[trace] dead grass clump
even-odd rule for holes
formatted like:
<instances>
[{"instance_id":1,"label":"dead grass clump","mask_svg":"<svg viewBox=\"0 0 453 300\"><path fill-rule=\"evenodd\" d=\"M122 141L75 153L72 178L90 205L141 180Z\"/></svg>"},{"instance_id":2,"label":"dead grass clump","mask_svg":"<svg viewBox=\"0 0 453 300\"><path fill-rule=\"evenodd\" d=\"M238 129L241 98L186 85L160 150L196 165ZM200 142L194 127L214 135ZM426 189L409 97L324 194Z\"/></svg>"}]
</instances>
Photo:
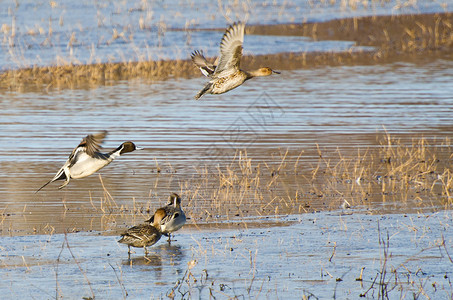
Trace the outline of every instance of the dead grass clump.
<instances>
[{"instance_id":1,"label":"dead grass clump","mask_svg":"<svg viewBox=\"0 0 453 300\"><path fill-rule=\"evenodd\" d=\"M284 155L276 164L256 163L249 157L246 150L238 151L230 163L212 168L205 166L197 169L197 175L185 184L182 189L186 188L187 198L194 199L190 211L194 223L213 223L237 219L244 220L251 216L263 216L285 214L298 210L294 207L295 203L290 197L286 198L286 192L282 193L282 183L279 173L290 166L286 164Z\"/></svg>"},{"instance_id":2,"label":"dead grass clump","mask_svg":"<svg viewBox=\"0 0 453 300\"><path fill-rule=\"evenodd\" d=\"M156 61L120 63L91 64L87 65L69 65L27 68L16 70L10 70L0 74L0 88L9 90L32 89L34 87L39 90L51 88L93 88L102 85L114 85L117 81L124 80L130 80L136 78L144 78L152 80L163 80L176 75L183 77L192 76L196 73L196 69L193 67L191 62L182 60L177 60L173 61Z\"/></svg>"},{"instance_id":3,"label":"dead grass clump","mask_svg":"<svg viewBox=\"0 0 453 300\"><path fill-rule=\"evenodd\" d=\"M382 204L388 203L405 211L417 209L448 206L453 204L450 194L453 190L453 177L449 167L451 159L451 144L449 139L440 141L423 138L413 139L411 143L404 143L386 133L373 148L357 149L357 153L345 155L339 148L334 153L323 152L318 146L315 150L318 156L318 162L310 164L303 159L307 151L281 151L264 161L259 161L250 157L247 150L240 150L227 162L215 166L207 165L196 168L196 174L191 178L180 182L180 190L185 199L184 208L193 225L216 226L220 223L229 224L239 224L245 227L257 220L261 222L263 218L325 210L353 207L379 208ZM126 214L132 210L122 206Z\"/></svg>"},{"instance_id":4,"label":"dead grass clump","mask_svg":"<svg viewBox=\"0 0 453 300\"><path fill-rule=\"evenodd\" d=\"M339 148L335 153L324 153L318 148L318 162L309 168L300 161L302 154L283 152L272 162L254 162L245 150L237 152L230 164L216 167L214 171L206 167L199 170L198 176L194 178L185 186L188 197L192 199L191 213L195 222L208 223L225 220L243 220L251 216L261 217L300 213L323 209L336 209L357 206L376 208L385 202L404 210L421 209L428 207L448 206L452 204L451 196L453 179L449 166L451 158L451 144L448 138L439 143L435 140L428 141L426 138L414 139L411 144L406 144L386 134L375 148L358 149L355 155L344 156Z\"/></svg>"},{"instance_id":5,"label":"dead grass clump","mask_svg":"<svg viewBox=\"0 0 453 300\"><path fill-rule=\"evenodd\" d=\"M439 144L431 145L427 138L413 139L411 144L406 144L386 134L375 149L358 150L356 157L345 158L338 149L338 159L324 159L322 154L313 176L312 183L317 190L322 190L324 194L337 195L353 205L364 205L390 202L400 206L410 206L415 203L421 207L451 205L452 177L449 167L451 156L451 141L447 138ZM318 180L320 174L325 175Z\"/></svg>"},{"instance_id":6,"label":"dead grass clump","mask_svg":"<svg viewBox=\"0 0 453 300\"><path fill-rule=\"evenodd\" d=\"M387 179L400 191L412 190L412 193L419 194L418 198L422 201L431 198L437 199L440 197L441 203L448 204L453 203L450 194L452 187L452 180L449 166L451 158L451 141L447 138L438 145L430 145L426 138L417 139L412 141L412 144L408 146L402 145L400 141L393 138L387 134L384 141L381 151L381 160L384 166L383 179ZM383 193L387 192L383 187Z\"/></svg>"},{"instance_id":7,"label":"dead grass clump","mask_svg":"<svg viewBox=\"0 0 453 300\"><path fill-rule=\"evenodd\" d=\"M310 37L316 40L337 40L352 41L356 42L358 46L369 46L378 48L380 52L394 55L403 52L413 52L422 51L426 52L439 51L448 51L453 43L452 13L435 13L430 14L408 15L379 16L359 17L331 20L326 22L284 25L247 26L247 33L254 34L304 36Z\"/></svg>"}]
</instances>

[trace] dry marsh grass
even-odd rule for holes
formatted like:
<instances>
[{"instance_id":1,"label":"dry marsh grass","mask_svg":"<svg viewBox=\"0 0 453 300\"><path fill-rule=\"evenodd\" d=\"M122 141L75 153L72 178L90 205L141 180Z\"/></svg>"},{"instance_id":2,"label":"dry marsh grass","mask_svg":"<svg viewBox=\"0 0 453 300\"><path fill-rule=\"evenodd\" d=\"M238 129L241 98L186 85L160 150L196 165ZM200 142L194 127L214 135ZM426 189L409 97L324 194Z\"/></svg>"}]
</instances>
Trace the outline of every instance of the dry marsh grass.
<instances>
[{"instance_id":1,"label":"dry marsh grass","mask_svg":"<svg viewBox=\"0 0 453 300\"><path fill-rule=\"evenodd\" d=\"M360 17L333 20L324 22L286 25L271 25L247 26L247 33L251 34L305 36L310 37L315 40L335 40L354 41L360 46L366 46L377 47L382 55L387 52L390 54L393 52L415 52L420 51L427 52L447 50L453 44L452 21L452 13L437 13L435 14L405 15Z\"/></svg>"},{"instance_id":2,"label":"dry marsh grass","mask_svg":"<svg viewBox=\"0 0 453 300\"><path fill-rule=\"evenodd\" d=\"M189 179L180 182L179 192L183 198L183 208L189 218L187 226L204 227L222 227L241 226L246 228L278 221L279 217L290 214L299 214L323 210L334 210L350 208L367 210L371 213L392 212L415 212L430 209L448 208L452 206L453 176L450 170L452 157L451 152L451 143L449 139L429 141L425 138L413 139L412 144L406 144L386 133L378 142L377 146L365 149L357 149L357 154L345 156L338 148L333 154L317 148L318 160L308 164L304 159L305 151L282 151L270 161L264 162L255 160L247 154L246 150L238 151L229 163L219 166L207 165L196 167L196 173ZM102 230L118 230L118 225L141 223L164 202L157 205L150 200L146 203L138 203L132 198L132 205L118 204L104 187L104 196L96 202L92 201L92 212L101 215ZM159 186L153 186L153 192L158 194Z\"/></svg>"},{"instance_id":3,"label":"dry marsh grass","mask_svg":"<svg viewBox=\"0 0 453 300\"><path fill-rule=\"evenodd\" d=\"M3 234L43 233L48 234L86 230L97 230L108 234L117 233L132 225L142 223L158 208L166 204L170 190L182 195L184 209L188 217L187 227L236 227L247 228L261 226L285 225L280 221L282 216L307 213L324 210L334 210L351 208L374 213L408 212L412 213L450 208L453 204L452 147L450 138L440 139L415 138L409 143L386 134L376 140L375 146L366 148L324 149L318 146L311 149L285 149L263 156L253 157L253 150L241 150L231 157L204 165L194 166L194 172L170 174L164 173L159 176L151 176L156 180L148 186L149 192L139 198L116 198L115 193L108 190L100 176L103 191L94 196L89 192L89 201L70 202L63 198L52 212L60 216L52 221L40 212L29 214L34 204L30 203L16 209L6 208L1 212L0 227ZM17 232L16 227L22 228Z\"/></svg>"},{"instance_id":4,"label":"dry marsh grass","mask_svg":"<svg viewBox=\"0 0 453 300\"><path fill-rule=\"evenodd\" d=\"M260 65L266 65L279 70L315 67L323 65L364 64L385 63L404 60L415 61L429 57L442 57L451 58L451 48L453 44L452 19L452 13L440 13L436 14L383 16L352 18L316 23L312 23L281 25L248 26L246 34L306 36L318 40L343 40L356 42L356 46L364 46L375 47L372 51L351 50L346 52L312 52L284 53L269 55L245 56L242 64L245 69L254 68ZM94 88L105 85L113 85L119 80L128 80L136 78L144 78L152 80L163 80L174 77L188 77L199 76L199 72L192 64L190 59L182 60L148 60L149 55L142 54L139 62L79 64L60 62L59 66L31 67L14 70L8 70L0 74L0 90L16 90L21 91L71 88Z\"/></svg>"}]
</instances>

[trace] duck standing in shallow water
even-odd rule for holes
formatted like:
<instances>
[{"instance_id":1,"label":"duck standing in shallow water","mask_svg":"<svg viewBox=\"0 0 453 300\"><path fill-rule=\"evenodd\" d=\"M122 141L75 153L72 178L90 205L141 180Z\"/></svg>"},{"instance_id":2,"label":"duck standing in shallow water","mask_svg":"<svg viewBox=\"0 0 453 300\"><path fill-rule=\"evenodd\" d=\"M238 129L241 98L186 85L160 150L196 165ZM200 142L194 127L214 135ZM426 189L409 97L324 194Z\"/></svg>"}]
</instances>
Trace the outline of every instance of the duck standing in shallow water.
<instances>
[{"instance_id":1,"label":"duck standing in shallow water","mask_svg":"<svg viewBox=\"0 0 453 300\"><path fill-rule=\"evenodd\" d=\"M176 231L183 227L186 222L186 217L184 212L181 207L181 199L179 195L173 192L170 196L169 201L166 206L159 208L156 212L147 222L151 223L155 222L155 217L156 213L160 213L164 212L165 215L160 222L160 226L162 234L168 236L168 242L171 243L171 233Z\"/></svg>"},{"instance_id":2,"label":"duck standing in shallow water","mask_svg":"<svg viewBox=\"0 0 453 300\"><path fill-rule=\"evenodd\" d=\"M244 37L245 27L243 23L238 22L230 26L224 34L220 44L220 53L217 66L208 62L201 51L194 51L191 56L194 64L199 67L203 74L211 79L199 93L195 97L197 100L207 93L214 94L221 94L229 91L241 85L246 81L254 77L264 76L268 76L274 73L281 74L267 67L262 68L252 71L244 71L240 69L240 62L242 55L242 46Z\"/></svg>"},{"instance_id":3,"label":"duck standing in shallow water","mask_svg":"<svg viewBox=\"0 0 453 300\"><path fill-rule=\"evenodd\" d=\"M122 234L121 233L122 238L117 242L129 245L128 246L128 251L129 259L131 252L130 247L144 248L145 256L149 253L146 247L153 245L159 241L162 235L161 230L160 224L161 220L165 217L165 211L157 211L154 215L154 220L152 224L143 224L132 227Z\"/></svg>"},{"instance_id":4,"label":"duck standing in shallow water","mask_svg":"<svg viewBox=\"0 0 453 300\"><path fill-rule=\"evenodd\" d=\"M71 178L77 179L86 177L92 174L111 163L116 158L125 153L131 152L135 150L141 150L141 148L137 148L134 143L130 142L130 141L122 143L118 148L108 153L100 153L101 144L107 134L107 130L100 133L87 135L81 142L72 152L68 159L65 163L52 179L36 191L36 193L49 184L57 180L65 180L64 184L59 187L60 190L65 187L69 182Z\"/></svg>"}]
</instances>

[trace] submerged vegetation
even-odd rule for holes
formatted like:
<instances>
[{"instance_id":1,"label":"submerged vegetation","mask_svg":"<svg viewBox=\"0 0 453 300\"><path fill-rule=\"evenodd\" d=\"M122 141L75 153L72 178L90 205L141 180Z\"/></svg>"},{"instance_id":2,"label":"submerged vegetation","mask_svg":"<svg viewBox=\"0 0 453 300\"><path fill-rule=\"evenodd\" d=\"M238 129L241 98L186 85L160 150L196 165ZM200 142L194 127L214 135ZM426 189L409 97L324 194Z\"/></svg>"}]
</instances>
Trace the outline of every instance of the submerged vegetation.
<instances>
[{"instance_id":1,"label":"submerged vegetation","mask_svg":"<svg viewBox=\"0 0 453 300\"><path fill-rule=\"evenodd\" d=\"M451 141L446 139L432 146L425 138L413 140L412 144L406 145L386 134L379 147L357 150L357 155L352 158L344 158L340 150L335 153L325 153L319 149L317 164L307 166L300 160L305 155L303 151L298 154L289 154L288 150L281 152L278 160L263 162L256 162L248 156L246 151L239 151L230 164L224 167L211 168L205 167L198 170L199 175L184 184L182 189L186 191L186 196L195 201L189 210L192 215L192 220L211 223L218 219L236 219L241 220L249 216L275 216L349 207L380 211L379 206L385 202L414 211L425 208L440 207L448 208L452 206L453 177L450 170L451 159Z\"/></svg>"},{"instance_id":2,"label":"submerged vegetation","mask_svg":"<svg viewBox=\"0 0 453 300\"><path fill-rule=\"evenodd\" d=\"M86 233L58 235L39 235L24 237L16 240L20 245L27 243L26 247L10 252L13 239L6 236L0 268L8 271L8 285L4 284L1 290L14 297L24 278L31 284L21 287L21 292L52 295L58 298L73 297L91 299L102 296L121 298L182 299L213 298L232 299L268 297L273 298L322 299L326 298L341 299L345 298L398 299L450 299L453 294L453 286L451 282L451 235L449 229L453 216L450 212L409 215L368 216L364 214L345 214L331 213L305 214L293 218L293 226L243 230L213 231L205 230L182 234L175 244L162 243L153 247L149 255L134 254L134 258L126 259L124 249L105 245L117 244L114 237Z\"/></svg>"},{"instance_id":3,"label":"submerged vegetation","mask_svg":"<svg viewBox=\"0 0 453 300\"><path fill-rule=\"evenodd\" d=\"M240 225L244 227L263 225L263 221L275 222L281 216L326 210L332 210L352 208L367 211L371 214L385 212L419 212L435 208L448 209L453 203L453 175L450 169L452 158L452 145L450 139L436 140L429 140L425 138L413 139L411 144L406 144L386 133L378 142L376 146L357 150L357 154L345 156L341 149L331 152L318 148L309 154L309 149L301 150L282 150L271 159L264 161L250 157L246 150L238 151L228 163L193 166L195 170L194 175L181 181L177 178L171 179L176 170L169 172L170 180L176 180L182 197L182 205L188 217L188 226L219 227ZM140 201L134 198L122 203L117 203L114 196L105 186L100 176L103 192L102 198L96 199L89 195L90 202L76 208L63 200L63 216L80 213L92 219L89 228L74 227L71 231L88 230L113 230L118 233L130 224L137 224L148 218L160 204L151 200L161 188L157 179L149 193L150 197ZM1 220L2 232L14 234L14 223L9 220L18 217L4 212ZM46 228L34 228L35 232L49 233L67 231L68 227L54 228L52 224L47 224ZM311 158L307 164L304 156L318 156L317 161Z\"/></svg>"}]
</instances>

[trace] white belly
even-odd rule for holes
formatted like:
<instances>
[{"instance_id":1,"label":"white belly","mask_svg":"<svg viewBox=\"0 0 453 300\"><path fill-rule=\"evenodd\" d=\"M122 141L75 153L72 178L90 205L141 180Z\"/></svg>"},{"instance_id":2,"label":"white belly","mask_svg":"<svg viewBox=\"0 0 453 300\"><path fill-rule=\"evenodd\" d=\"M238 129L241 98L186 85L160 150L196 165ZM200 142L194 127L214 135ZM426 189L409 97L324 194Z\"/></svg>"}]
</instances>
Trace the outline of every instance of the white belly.
<instances>
[{"instance_id":1,"label":"white belly","mask_svg":"<svg viewBox=\"0 0 453 300\"><path fill-rule=\"evenodd\" d=\"M95 159L87 155L84 155L78 159L77 163L73 165L70 169L70 174L73 179L83 178L92 174L96 172L100 169L107 165L111 162L111 160Z\"/></svg>"},{"instance_id":2,"label":"white belly","mask_svg":"<svg viewBox=\"0 0 453 300\"><path fill-rule=\"evenodd\" d=\"M184 213L184 212L181 211L181 212L177 218L174 218L165 224L162 224L161 227L162 232L166 234L169 233L171 233L180 229L186 222L186 217Z\"/></svg>"}]
</instances>

